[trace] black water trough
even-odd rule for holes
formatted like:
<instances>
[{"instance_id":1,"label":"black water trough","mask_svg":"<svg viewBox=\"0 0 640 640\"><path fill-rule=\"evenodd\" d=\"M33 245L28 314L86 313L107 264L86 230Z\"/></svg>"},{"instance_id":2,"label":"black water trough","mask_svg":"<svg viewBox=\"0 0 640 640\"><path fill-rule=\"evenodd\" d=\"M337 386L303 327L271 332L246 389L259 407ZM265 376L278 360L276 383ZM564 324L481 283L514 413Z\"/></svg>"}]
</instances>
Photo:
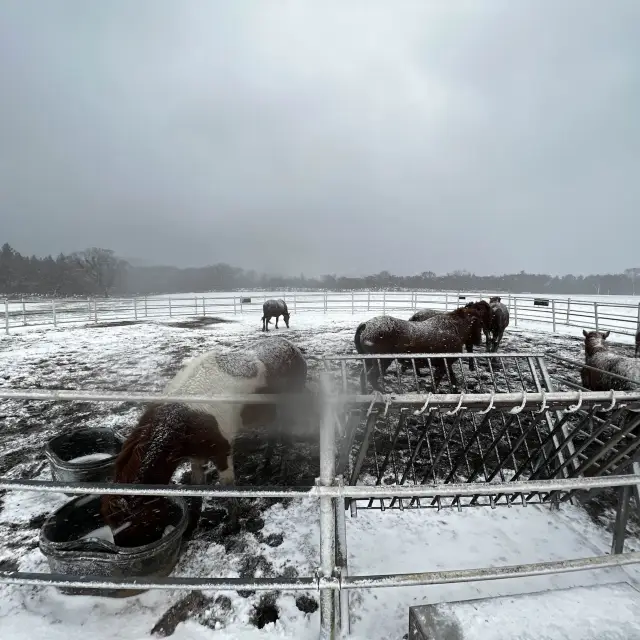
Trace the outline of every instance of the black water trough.
<instances>
[{"instance_id":1,"label":"black water trough","mask_svg":"<svg viewBox=\"0 0 640 640\"><path fill-rule=\"evenodd\" d=\"M142 577L164 577L170 575L178 560L182 540L189 523L189 511L186 500L178 497L158 498L169 502L169 513L164 534L157 540L147 545L135 547L123 547L115 545L112 541L111 531L105 524L100 513L101 495L85 495L72 500L64 505L48 517L40 531L39 548L48 561L51 573L79 576L94 576L127 579ZM59 590L66 595L93 595L115 598L126 597L143 593L147 589L133 590L118 589L106 590L64 587Z\"/></svg>"},{"instance_id":2,"label":"black water trough","mask_svg":"<svg viewBox=\"0 0 640 640\"><path fill-rule=\"evenodd\" d=\"M53 438L45 445L45 455L49 461L53 480L64 482L103 482L111 480L114 472L115 460L121 449L125 438L110 428L82 428Z\"/></svg>"}]
</instances>

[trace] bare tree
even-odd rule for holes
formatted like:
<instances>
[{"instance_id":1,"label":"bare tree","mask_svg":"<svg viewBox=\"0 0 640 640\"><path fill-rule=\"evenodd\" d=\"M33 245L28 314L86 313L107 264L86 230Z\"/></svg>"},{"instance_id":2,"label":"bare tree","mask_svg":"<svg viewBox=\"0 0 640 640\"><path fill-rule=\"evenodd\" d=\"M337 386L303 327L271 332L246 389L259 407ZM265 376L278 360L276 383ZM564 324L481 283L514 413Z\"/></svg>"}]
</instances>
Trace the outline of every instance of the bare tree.
<instances>
[{"instance_id":1,"label":"bare tree","mask_svg":"<svg viewBox=\"0 0 640 640\"><path fill-rule=\"evenodd\" d=\"M633 294L635 297L635 281L638 276L640 276L640 268L629 268L624 271L624 274L630 278L632 279Z\"/></svg>"},{"instance_id":2,"label":"bare tree","mask_svg":"<svg viewBox=\"0 0 640 640\"><path fill-rule=\"evenodd\" d=\"M124 276L129 265L127 262L117 257L112 250L93 247L73 254L73 258L85 275L86 278L92 282L95 287L96 291L108 297L113 289L118 285Z\"/></svg>"}]
</instances>

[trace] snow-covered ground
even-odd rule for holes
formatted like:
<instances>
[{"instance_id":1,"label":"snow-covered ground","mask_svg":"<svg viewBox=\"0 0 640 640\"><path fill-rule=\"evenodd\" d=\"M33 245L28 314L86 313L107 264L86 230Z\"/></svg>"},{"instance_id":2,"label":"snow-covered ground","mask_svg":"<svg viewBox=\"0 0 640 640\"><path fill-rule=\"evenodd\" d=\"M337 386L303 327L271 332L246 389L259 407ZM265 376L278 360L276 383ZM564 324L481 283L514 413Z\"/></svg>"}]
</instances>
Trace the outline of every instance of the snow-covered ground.
<instances>
[{"instance_id":1,"label":"snow-covered ground","mask_svg":"<svg viewBox=\"0 0 640 640\"><path fill-rule=\"evenodd\" d=\"M536 506L520 508L402 511L359 511L356 518L347 517L350 574L376 574L496 566L589 556L609 552L612 510L605 508L594 515L577 506L564 506L559 512ZM258 316L246 314L208 325L185 326L177 320L106 327L100 325L14 334L0 339L0 386L17 387L158 391L186 360L213 347L232 348L263 339ZM213 500L206 505L199 530L185 546L174 575L233 577L310 575L319 562L318 504L314 501L245 501L240 520L240 532L226 531L226 510ZM54 588L0 586L0 627L2 637L61 640L145 639L158 622L170 627L172 615L162 617L188 594L184 591L152 591L122 600L59 594ZM300 640L318 637L317 593L226 593L204 593L195 613L177 625L172 637L235 640L274 637ZM78 426L109 426L128 432L142 409L129 403L65 403L2 401L0 405L0 475L12 478L51 478L43 456L43 444L53 435ZM574 585L619 581L635 575L632 570L612 570L470 584L371 590L351 594L354 638L400 640L407 631L409 605ZM69 499L62 495L6 491L0 495L0 566L7 570L48 571L47 562L38 549L39 528L47 515ZM350 313L300 313L292 316L291 328L274 331L299 345L308 356L351 353L356 324L373 313ZM571 337L510 327L501 348L505 351L535 351L582 359L582 342ZM256 472L251 457L238 454L237 467L240 485L254 482ZM318 473L318 459L305 452L295 461L301 476L311 479ZM279 620L260 629L255 626L255 613L276 607ZM633 535L628 541L628 549L640 550L640 541ZM312 375L320 363L310 361Z\"/></svg>"}]
</instances>

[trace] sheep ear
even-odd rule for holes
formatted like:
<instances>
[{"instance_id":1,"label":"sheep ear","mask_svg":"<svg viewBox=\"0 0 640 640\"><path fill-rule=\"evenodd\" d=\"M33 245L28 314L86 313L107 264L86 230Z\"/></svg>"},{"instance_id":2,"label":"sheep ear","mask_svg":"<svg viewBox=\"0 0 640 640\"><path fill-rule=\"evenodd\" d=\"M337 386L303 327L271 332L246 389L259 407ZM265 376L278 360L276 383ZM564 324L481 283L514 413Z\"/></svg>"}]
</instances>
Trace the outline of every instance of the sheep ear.
<instances>
[{"instance_id":1,"label":"sheep ear","mask_svg":"<svg viewBox=\"0 0 640 640\"><path fill-rule=\"evenodd\" d=\"M609 337L610 333L610 331L607 331L603 333L603 339L607 339Z\"/></svg>"},{"instance_id":2,"label":"sheep ear","mask_svg":"<svg viewBox=\"0 0 640 640\"><path fill-rule=\"evenodd\" d=\"M586 338L588 335L587 331L583 329L583 336Z\"/></svg>"}]
</instances>

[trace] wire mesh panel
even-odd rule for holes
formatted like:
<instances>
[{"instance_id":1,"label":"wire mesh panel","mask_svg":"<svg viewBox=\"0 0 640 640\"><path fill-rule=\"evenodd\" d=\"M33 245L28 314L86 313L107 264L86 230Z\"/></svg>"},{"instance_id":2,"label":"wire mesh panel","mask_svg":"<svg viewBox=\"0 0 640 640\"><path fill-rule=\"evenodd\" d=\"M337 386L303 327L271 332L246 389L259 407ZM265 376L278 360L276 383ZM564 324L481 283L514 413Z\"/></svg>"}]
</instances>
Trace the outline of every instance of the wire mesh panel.
<instances>
[{"instance_id":1,"label":"wire mesh panel","mask_svg":"<svg viewBox=\"0 0 640 640\"><path fill-rule=\"evenodd\" d=\"M640 442L635 424L626 410L602 413L602 407L588 408L572 407L562 411L550 410L544 406L526 407L526 394L554 391L543 357L538 354L488 354L458 355L454 363L455 381L446 375L436 387L433 356L417 356L406 361L394 358L382 379L385 394L430 393L499 394L519 392L523 400L508 407L495 408L491 402L482 410L471 410L464 407L445 409L429 401L420 409L386 401L384 395L369 406L348 406L339 427L339 456L336 473L343 475L347 484L396 485L485 482L490 483L612 473L630 459ZM505 495L419 499L377 498L350 502L353 513L358 508L432 508L543 503L565 500L570 495L530 493L526 495ZM371 393L371 383L364 372L377 364L378 357L338 356L325 358L325 368L333 374L334 383L340 391ZM602 439L604 433L616 435L613 440Z\"/></svg>"},{"instance_id":2,"label":"wire mesh panel","mask_svg":"<svg viewBox=\"0 0 640 640\"><path fill-rule=\"evenodd\" d=\"M635 403L629 406L611 404L608 411L603 411L603 407L579 407L567 422L570 428L570 436L575 447L575 455L572 459L578 462L577 474L588 476L610 475L624 472L640 453L640 405ZM640 383L626 377L602 371L571 359L555 356L551 356L549 364L549 370L552 383L557 390L579 390L585 392L590 391L582 385L582 372L586 369L605 375L614 389L640 390Z\"/></svg>"}]
</instances>

